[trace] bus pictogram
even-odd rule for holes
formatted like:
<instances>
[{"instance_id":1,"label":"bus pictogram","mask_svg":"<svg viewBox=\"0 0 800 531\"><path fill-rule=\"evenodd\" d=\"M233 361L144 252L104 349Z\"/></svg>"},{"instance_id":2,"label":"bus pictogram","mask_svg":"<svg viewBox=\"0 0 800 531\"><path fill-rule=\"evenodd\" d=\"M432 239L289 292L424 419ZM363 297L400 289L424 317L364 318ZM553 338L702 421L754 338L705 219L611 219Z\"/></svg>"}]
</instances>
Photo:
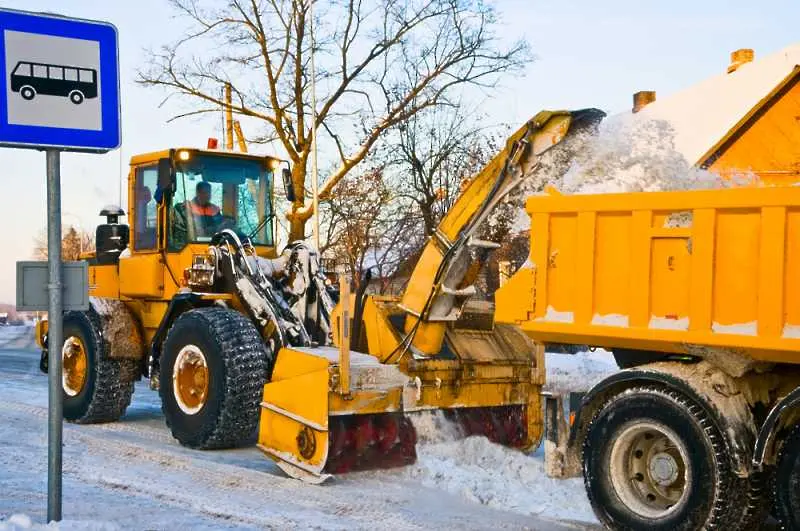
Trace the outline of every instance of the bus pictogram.
<instances>
[{"instance_id":1,"label":"bus pictogram","mask_svg":"<svg viewBox=\"0 0 800 531\"><path fill-rule=\"evenodd\" d=\"M11 73L11 91L19 93L22 98L29 101L34 99L38 95L45 95L66 97L74 104L79 105L86 99L96 98L98 94L97 73L96 69L23 61L19 61Z\"/></svg>"}]
</instances>

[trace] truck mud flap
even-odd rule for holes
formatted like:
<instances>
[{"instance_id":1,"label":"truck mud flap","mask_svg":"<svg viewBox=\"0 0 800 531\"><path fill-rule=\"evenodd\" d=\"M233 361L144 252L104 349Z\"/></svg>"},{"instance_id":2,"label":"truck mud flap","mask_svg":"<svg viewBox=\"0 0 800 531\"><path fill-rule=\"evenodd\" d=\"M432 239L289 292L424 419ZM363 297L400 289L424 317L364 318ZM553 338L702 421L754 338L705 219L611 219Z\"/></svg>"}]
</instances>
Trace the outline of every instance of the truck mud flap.
<instances>
[{"instance_id":1,"label":"truck mud flap","mask_svg":"<svg viewBox=\"0 0 800 531\"><path fill-rule=\"evenodd\" d=\"M555 478L562 478L579 477L581 473L581 466L579 450L570 445L569 429L575 417L575 413L580 406L584 393L573 393L563 394L543 393L545 414L544 437L545 469L547 476Z\"/></svg>"}]
</instances>

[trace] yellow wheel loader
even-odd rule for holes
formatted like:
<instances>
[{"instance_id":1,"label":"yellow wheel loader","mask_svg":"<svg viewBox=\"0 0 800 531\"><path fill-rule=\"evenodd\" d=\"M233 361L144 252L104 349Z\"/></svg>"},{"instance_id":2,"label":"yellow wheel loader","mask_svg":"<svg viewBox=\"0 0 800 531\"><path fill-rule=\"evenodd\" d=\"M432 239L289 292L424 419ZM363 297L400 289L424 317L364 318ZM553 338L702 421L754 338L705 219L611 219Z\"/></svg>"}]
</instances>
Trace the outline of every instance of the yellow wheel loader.
<instances>
[{"instance_id":1,"label":"yellow wheel loader","mask_svg":"<svg viewBox=\"0 0 800 531\"><path fill-rule=\"evenodd\" d=\"M129 404L135 380L145 377L160 393L164 415L174 437L187 446L204 449L242 445L258 432L258 447L291 476L318 483L332 474L414 462L416 435L407 415L421 410L443 410L468 434L481 434L510 447L527 448L539 443L543 427L540 391L544 380L543 349L513 325L495 324L491 309L468 304L479 267L496 244L478 239L479 228L492 211L526 176L537 170L551 148L577 132L595 126L605 115L592 108L577 112L541 112L510 137L506 146L468 185L427 243L401 297L379 297L360 291L351 295L346 282L338 292L327 284L315 250L297 241L277 255L274 243L273 183L276 172L285 178L288 171L278 159L225 151L182 148L132 157L129 176L128 226L118 221L123 211L112 206L102 211L107 221L97 228L97 251L89 255L90 311L64 314L64 417L75 422L117 421ZM37 326L37 341L46 348L47 322ZM288 200L294 195L289 178Z\"/></svg>"}]
</instances>

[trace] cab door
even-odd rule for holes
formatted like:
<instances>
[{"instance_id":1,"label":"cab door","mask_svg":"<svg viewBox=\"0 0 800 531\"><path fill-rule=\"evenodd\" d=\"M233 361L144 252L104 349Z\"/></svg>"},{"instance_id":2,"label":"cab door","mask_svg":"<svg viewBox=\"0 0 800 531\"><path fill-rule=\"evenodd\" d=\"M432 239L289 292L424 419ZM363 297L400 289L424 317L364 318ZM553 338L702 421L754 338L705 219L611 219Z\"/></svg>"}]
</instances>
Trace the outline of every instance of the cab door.
<instances>
[{"instance_id":1,"label":"cab door","mask_svg":"<svg viewBox=\"0 0 800 531\"><path fill-rule=\"evenodd\" d=\"M133 298L162 299L164 292L164 266L159 246L158 204L155 197L158 181L158 163L153 163L132 168L133 179L129 179L129 197L134 198L129 203L129 219L131 230L130 255L119 259L120 295Z\"/></svg>"}]
</instances>

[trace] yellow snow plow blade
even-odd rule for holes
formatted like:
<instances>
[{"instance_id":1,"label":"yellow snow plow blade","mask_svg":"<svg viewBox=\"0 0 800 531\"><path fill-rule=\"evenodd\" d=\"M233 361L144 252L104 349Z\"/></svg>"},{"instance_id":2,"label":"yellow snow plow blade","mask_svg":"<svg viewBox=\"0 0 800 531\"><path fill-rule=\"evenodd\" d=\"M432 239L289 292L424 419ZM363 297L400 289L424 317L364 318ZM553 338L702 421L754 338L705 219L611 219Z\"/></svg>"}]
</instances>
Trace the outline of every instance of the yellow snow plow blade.
<instances>
[{"instance_id":1,"label":"yellow snow plow blade","mask_svg":"<svg viewBox=\"0 0 800 531\"><path fill-rule=\"evenodd\" d=\"M348 354L350 364L351 392L340 394L340 351L329 347L313 348L285 348L280 351L271 382L264 386L258 446L289 475L310 482L323 482L329 474L380 467L400 466L414 462L415 456L415 434L407 418L402 415L402 395L407 378L393 365L384 365L371 356L359 353Z\"/></svg>"}]
</instances>

